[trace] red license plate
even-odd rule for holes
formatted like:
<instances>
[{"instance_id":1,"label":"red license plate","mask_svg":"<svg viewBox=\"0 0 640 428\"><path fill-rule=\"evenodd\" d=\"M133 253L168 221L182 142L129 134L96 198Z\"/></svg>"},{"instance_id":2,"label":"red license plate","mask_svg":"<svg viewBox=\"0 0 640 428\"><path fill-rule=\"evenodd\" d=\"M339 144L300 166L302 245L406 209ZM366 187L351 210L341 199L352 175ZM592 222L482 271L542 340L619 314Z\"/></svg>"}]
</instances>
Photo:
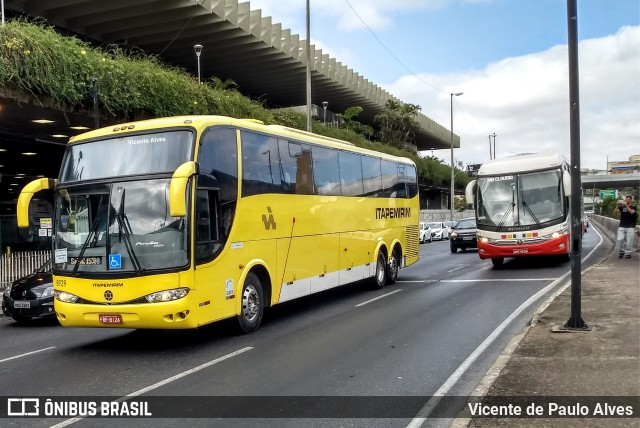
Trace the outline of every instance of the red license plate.
<instances>
[{"instance_id":1,"label":"red license plate","mask_svg":"<svg viewBox=\"0 0 640 428\"><path fill-rule=\"evenodd\" d=\"M122 324L122 318L121 314L99 314L99 322L103 324Z\"/></svg>"},{"instance_id":2,"label":"red license plate","mask_svg":"<svg viewBox=\"0 0 640 428\"><path fill-rule=\"evenodd\" d=\"M526 248L519 248L517 249L513 249L513 254L526 254L528 253L528 249Z\"/></svg>"}]
</instances>

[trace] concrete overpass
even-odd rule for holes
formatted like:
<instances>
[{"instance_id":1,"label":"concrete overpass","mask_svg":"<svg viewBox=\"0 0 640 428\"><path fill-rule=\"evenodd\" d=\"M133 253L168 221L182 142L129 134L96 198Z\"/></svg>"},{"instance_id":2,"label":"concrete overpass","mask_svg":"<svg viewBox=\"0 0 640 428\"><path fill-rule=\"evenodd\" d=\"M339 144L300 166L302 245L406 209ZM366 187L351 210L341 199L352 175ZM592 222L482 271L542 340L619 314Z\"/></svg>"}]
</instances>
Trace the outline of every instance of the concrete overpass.
<instances>
[{"instance_id":1,"label":"concrete overpass","mask_svg":"<svg viewBox=\"0 0 640 428\"><path fill-rule=\"evenodd\" d=\"M607 189L611 188L615 189L630 188L640 188L640 173L632 173L630 174L620 174L598 175L587 175L581 177L582 186L583 190L592 189Z\"/></svg>"},{"instance_id":2,"label":"concrete overpass","mask_svg":"<svg viewBox=\"0 0 640 428\"><path fill-rule=\"evenodd\" d=\"M193 45L205 45L201 60L202 79L212 76L234 80L243 94L263 100L268 108L306 105L306 70L307 58L306 41L259 11L251 9L250 3L231 0L3 0L7 18L22 16L43 18L63 33L73 35L102 47L115 44L124 49L140 49L149 54L157 55L163 62L186 70L197 76L197 63ZM0 185L0 201L13 199L24 181L39 175L56 176L67 138L84 131L70 127L93 127L93 120L88 112L61 111L40 99L24 100L26 94L8 93L6 88L0 88L0 171L5 176ZM352 106L360 106L364 109L357 120L371 125L376 114L383 112L386 100L401 101L351 68L311 45L311 71L312 103L318 105L327 100L331 111L339 113ZM451 132L422 113L416 118L421 128L415 137L418 150L445 149L450 147ZM45 125L34 125L33 119L46 119L52 121ZM460 138L454 135L453 147L460 147ZM27 159L23 153L37 153Z\"/></svg>"}]
</instances>

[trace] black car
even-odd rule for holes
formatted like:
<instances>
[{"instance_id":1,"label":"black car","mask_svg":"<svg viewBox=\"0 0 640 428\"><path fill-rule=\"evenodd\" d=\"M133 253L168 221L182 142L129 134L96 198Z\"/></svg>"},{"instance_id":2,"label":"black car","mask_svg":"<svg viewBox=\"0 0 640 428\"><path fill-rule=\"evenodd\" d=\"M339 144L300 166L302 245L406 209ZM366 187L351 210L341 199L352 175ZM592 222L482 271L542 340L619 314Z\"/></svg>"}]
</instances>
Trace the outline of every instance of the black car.
<instances>
[{"instance_id":1,"label":"black car","mask_svg":"<svg viewBox=\"0 0 640 428\"><path fill-rule=\"evenodd\" d=\"M458 221L450 233L449 238L451 252L456 253L459 247L463 252L468 248L477 248L476 223L476 218L465 218Z\"/></svg>"},{"instance_id":2,"label":"black car","mask_svg":"<svg viewBox=\"0 0 640 428\"><path fill-rule=\"evenodd\" d=\"M52 264L50 259L33 273L16 280L4 290L2 302L2 310L5 315L10 316L15 320L19 322L25 322L30 320L35 317L50 316L55 315L54 306L54 295L51 269Z\"/></svg>"}]
</instances>

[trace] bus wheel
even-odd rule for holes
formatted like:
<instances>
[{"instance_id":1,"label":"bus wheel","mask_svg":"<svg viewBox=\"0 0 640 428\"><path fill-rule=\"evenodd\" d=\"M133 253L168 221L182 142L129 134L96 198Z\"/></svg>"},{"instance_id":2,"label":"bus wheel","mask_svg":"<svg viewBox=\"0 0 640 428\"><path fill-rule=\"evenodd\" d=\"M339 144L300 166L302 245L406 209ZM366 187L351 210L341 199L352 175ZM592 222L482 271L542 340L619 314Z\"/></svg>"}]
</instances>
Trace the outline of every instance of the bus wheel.
<instances>
[{"instance_id":1,"label":"bus wheel","mask_svg":"<svg viewBox=\"0 0 640 428\"><path fill-rule=\"evenodd\" d=\"M500 257L498 258L493 258L491 259L492 263L495 268L499 268L503 266L504 260L504 258Z\"/></svg>"},{"instance_id":2,"label":"bus wheel","mask_svg":"<svg viewBox=\"0 0 640 428\"><path fill-rule=\"evenodd\" d=\"M249 333L258 329L262 319L264 307L263 294L262 286L260 280L256 274L250 272L245 279L242 291L242 305L240 314L237 317L240 329L245 333Z\"/></svg>"},{"instance_id":3,"label":"bus wheel","mask_svg":"<svg viewBox=\"0 0 640 428\"><path fill-rule=\"evenodd\" d=\"M396 282L399 270L399 256L396 251L394 251L389 261L388 267L387 278L387 284L393 284Z\"/></svg>"},{"instance_id":4,"label":"bus wheel","mask_svg":"<svg viewBox=\"0 0 640 428\"><path fill-rule=\"evenodd\" d=\"M372 283L372 288L379 289L383 288L387 281L387 277L386 258L384 252L380 250L377 257L376 264L375 274Z\"/></svg>"}]
</instances>

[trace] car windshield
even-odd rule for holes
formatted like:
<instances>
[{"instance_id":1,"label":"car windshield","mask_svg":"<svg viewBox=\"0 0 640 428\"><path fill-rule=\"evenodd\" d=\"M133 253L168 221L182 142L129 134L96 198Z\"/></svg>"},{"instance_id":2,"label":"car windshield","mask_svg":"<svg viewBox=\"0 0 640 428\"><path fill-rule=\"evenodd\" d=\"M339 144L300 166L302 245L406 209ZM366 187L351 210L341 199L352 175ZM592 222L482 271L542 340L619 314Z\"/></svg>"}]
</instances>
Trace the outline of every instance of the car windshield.
<instances>
[{"instance_id":1,"label":"car windshield","mask_svg":"<svg viewBox=\"0 0 640 428\"><path fill-rule=\"evenodd\" d=\"M442 224L440 223L428 223L428 226L433 229L436 228L437 228L437 229L442 227Z\"/></svg>"},{"instance_id":2,"label":"car windshield","mask_svg":"<svg viewBox=\"0 0 640 428\"><path fill-rule=\"evenodd\" d=\"M463 219L459 221L456 227L457 229L474 228L476 227L476 220L471 218L467 219Z\"/></svg>"}]
</instances>

